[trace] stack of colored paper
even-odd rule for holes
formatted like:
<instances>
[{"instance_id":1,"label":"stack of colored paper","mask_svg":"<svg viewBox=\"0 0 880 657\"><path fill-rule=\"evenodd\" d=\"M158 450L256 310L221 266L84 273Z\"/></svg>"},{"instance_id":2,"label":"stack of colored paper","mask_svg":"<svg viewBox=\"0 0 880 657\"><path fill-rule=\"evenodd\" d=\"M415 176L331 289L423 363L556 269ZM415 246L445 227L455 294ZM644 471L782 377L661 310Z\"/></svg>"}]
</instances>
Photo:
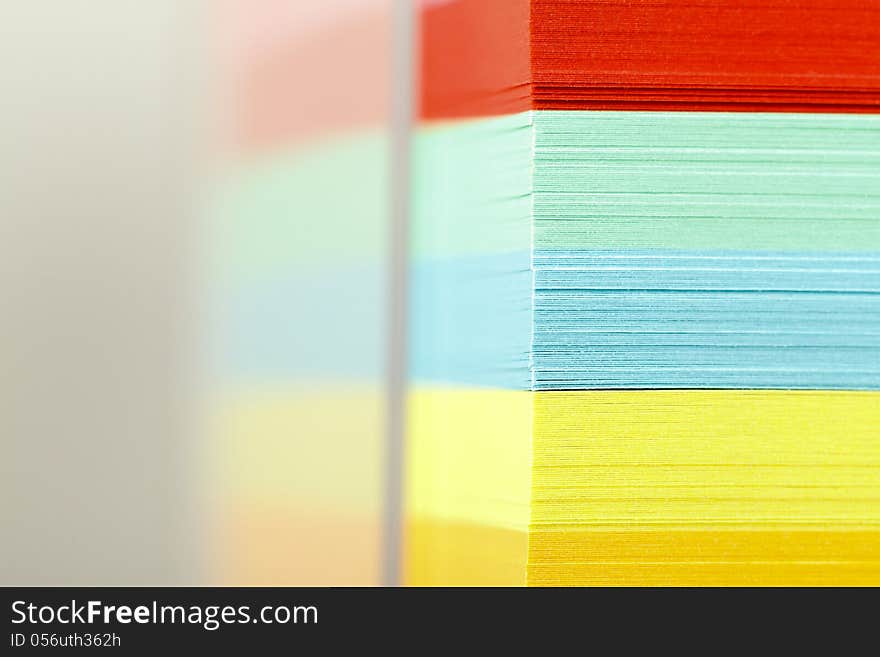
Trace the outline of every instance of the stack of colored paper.
<instances>
[{"instance_id":1,"label":"stack of colored paper","mask_svg":"<svg viewBox=\"0 0 880 657\"><path fill-rule=\"evenodd\" d=\"M878 584L880 575L880 115L880 4L819 0L770 6L711 0L702 3L545 0L462 0L426 4L422 13L422 95L414 148L412 325L406 578L412 584Z\"/></svg>"}]
</instances>

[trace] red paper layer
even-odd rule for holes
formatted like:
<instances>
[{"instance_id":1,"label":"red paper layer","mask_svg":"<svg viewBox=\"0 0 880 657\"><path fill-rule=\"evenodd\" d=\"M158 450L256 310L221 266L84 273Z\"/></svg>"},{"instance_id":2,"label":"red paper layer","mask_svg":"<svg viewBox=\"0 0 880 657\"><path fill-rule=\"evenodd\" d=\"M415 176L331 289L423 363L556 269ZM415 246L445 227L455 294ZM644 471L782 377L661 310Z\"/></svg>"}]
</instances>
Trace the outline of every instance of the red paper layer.
<instances>
[{"instance_id":1,"label":"red paper layer","mask_svg":"<svg viewBox=\"0 0 880 657\"><path fill-rule=\"evenodd\" d=\"M420 115L426 118L477 116L511 113L527 110L531 107L529 49L529 0L423 0L421 15Z\"/></svg>"},{"instance_id":2,"label":"red paper layer","mask_svg":"<svg viewBox=\"0 0 880 657\"><path fill-rule=\"evenodd\" d=\"M525 109L640 109L859 112L880 112L880 0L609 0L530 0L527 19L520 0L453 0L442 5L428 5L423 12L422 117L494 114ZM499 89L527 90L529 97L499 94ZM523 72L523 57L530 59L530 71Z\"/></svg>"}]
</instances>

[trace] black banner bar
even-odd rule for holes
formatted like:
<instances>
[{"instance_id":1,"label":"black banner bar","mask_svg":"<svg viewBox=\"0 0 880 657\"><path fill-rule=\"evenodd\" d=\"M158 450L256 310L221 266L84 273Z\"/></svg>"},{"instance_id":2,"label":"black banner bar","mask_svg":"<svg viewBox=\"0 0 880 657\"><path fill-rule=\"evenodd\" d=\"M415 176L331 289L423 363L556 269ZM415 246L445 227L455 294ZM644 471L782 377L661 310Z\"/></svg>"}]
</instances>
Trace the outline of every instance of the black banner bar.
<instances>
[{"instance_id":1,"label":"black banner bar","mask_svg":"<svg viewBox=\"0 0 880 657\"><path fill-rule=\"evenodd\" d=\"M575 637L589 655L598 636L615 636L618 643L719 628L729 640L745 631L783 630L785 617L798 611L796 631L811 631L810 617L827 626L829 619L828 595L802 589L747 590L677 589L420 589L397 588L3 588L2 593L5 634L0 641L0 654L16 655L41 650L106 650L118 654L187 650L215 650L294 649L313 648L325 655L327 648L360 645L366 652L393 646L415 654L440 645L462 645L478 637L496 647L534 641L550 644ZM833 593L844 602L853 592ZM850 604L849 622L856 622Z\"/></svg>"}]
</instances>

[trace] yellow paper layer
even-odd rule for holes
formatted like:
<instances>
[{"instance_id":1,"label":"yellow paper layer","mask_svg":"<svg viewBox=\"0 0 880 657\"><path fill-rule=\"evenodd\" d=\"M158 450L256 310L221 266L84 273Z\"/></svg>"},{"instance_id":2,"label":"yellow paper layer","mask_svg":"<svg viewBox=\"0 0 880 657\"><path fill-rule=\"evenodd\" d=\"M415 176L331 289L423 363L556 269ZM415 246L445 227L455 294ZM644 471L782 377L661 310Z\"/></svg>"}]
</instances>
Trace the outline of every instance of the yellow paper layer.
<instances>
[{"instance_id":1,"label":"yellow paper layer","mask_svg":"<svg viewBox=\"0 0 880 657\"><path fill-rule=\"evenodd\" d=\"M532 398L529 392L480 389L426 388L415 388L409 396L406 483L406 537L404 547L404 582L411 585L521 585L525 583L530 492Z\"/></svg>"},{"instance_id":2,"label":"yellow paper layer","mask_svg":"<svg viewBox=\"0 0 880 657\"><path fill-rule=\"evenodd\" d=\"M407 513L411 516L509 529L526 530L529 521L532 407L532 395L528 392L485 389L417 388L410 394L408 412L407 479Z\"/></svg>"},{"instance_id":3,"label":"yellow paper layer","mask_svg":"<svg viewBox=\"0 0 880 657\"><path fill-rule=\"evenodd\" d=\"M873 530L851 530L828 527L821 529L803 530L776 528L758 530L740 529L605 529L550 531L533 528L530 534L530 552L527 582L532 585L875 585L880 582L880 532Z\"/></svg>"},{"instance_id":4,"label":"yellow paper layer","mask_svg":"<svg viewBox=\"0 0 880 657\"><path fill-rule=\"evenodd\" d=\"M526 529L506 529L483 525L408 517L405 529L403 582L412 586L522 586L526 584L526 563L529 535Z\"/></svg>"},{"instance_id":5,"label":"yellow paper layer","mask_svg":"<svg viewBox=\"0 0 880 657\"><path fill-rule=\"evenodd\" d=\"M871 392L755 391L703 391L549 392L536 394L533 469L532 524L678 525L691 524L702 526L804 524L871 525L880 522L880 394ZM559 468L567 470L561 481Z\"/></svg>"},{"instance_id":6,"label":"yellow paper layer","mask_svg":"<svg viewBox=\"0 0 880 657\"><path fill-rule=\"evenodd\" d=\"M838 391L634 391L520 392L420 389L413 394L408 495L411 540L409 583L464 583L477 573L519 562L516 544L492 533L493 528L517 529L527 517L528 556L520 579L534 585L597 584L764 584L769 585L880 584L880 393ZM510 505L510 491L521 493L523 482L529 482L524 507ZM510 584L519 579L508 569Z\"/></svg>"}]
</instances>

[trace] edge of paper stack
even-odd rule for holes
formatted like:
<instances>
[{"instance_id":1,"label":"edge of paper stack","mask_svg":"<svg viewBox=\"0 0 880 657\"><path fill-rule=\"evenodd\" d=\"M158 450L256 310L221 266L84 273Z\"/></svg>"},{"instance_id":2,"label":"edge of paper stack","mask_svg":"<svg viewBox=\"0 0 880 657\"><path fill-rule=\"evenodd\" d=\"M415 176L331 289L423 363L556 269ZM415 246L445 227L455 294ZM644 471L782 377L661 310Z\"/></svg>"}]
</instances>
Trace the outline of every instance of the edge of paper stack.
<instances>
[{"instance_id":1,"label":"edge of paper stack","mask_svg":"<svg viewBox=\"0 0 880 657\"><path fill-rule=\"evenodd\" d=\"M817 0L792 6L739 8L725 0L708 0L697 7L667 0L654 3L464 0L422 6L422 98L413 151L413 219L405 583L420 585L841 585L880 584L880 70L870 57L880 52L880 7ZM766 33L752 34L746 25L767 25Z\"/></svg>"}]
</instances>

